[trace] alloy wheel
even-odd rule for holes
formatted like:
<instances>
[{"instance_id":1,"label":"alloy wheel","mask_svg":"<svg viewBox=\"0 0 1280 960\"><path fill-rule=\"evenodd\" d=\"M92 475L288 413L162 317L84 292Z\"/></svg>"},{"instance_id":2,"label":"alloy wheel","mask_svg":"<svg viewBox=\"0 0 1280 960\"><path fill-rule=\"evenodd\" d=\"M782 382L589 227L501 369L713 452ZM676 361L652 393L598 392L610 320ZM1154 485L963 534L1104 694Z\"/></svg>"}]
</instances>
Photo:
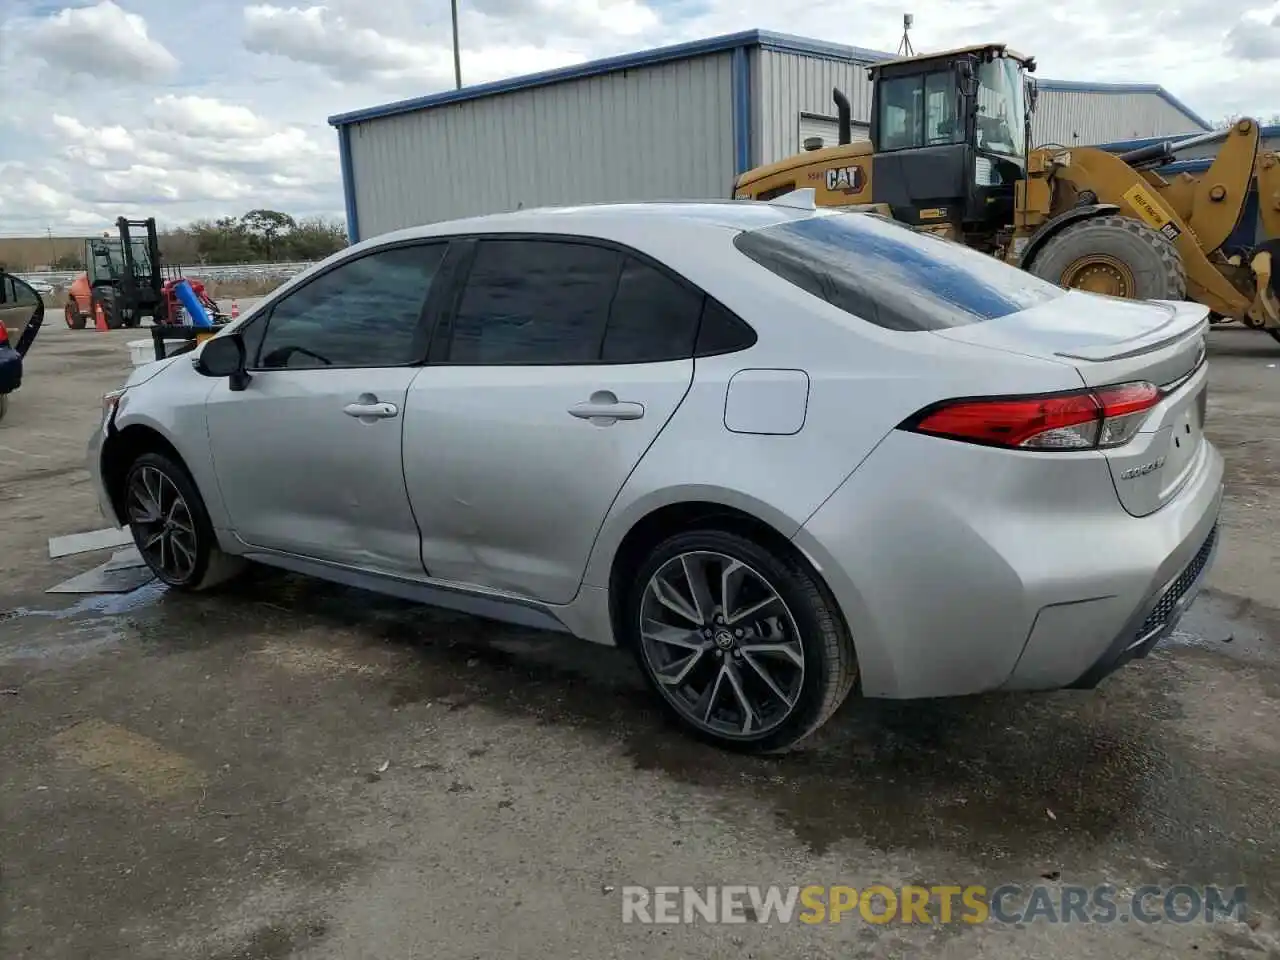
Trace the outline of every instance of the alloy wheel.
<instances>
[{"instance_id":1,"label":"alloy wheel","mask_svg":"<svg viewBox=\"0 0 1280 960\"><path fill-rule=\"evenodd\" d=\"M685 552L664 563L648 580L641 600L639 632L644 659L662 693L688 722L719 737L741 739L758 737L781 725L796 709L804 684L805 660L803 643L795 619L780 595L763 575L736 558L714 551Z\"/></svg>"},{"instance_id":2,"label":"alloy wheel","mask_svg":"<svg viewBox=\"0 0 1280 960\"><path fill-rule=\"evenodd\" d=\"M164 580L181 584L189 580L195 572L198 554L198 544L194 518L188 504L173 480L162 471L152 466L144 466L132 475L128 491L127 510L139 549L151 568Z\"/></svg>"}]
</instances>

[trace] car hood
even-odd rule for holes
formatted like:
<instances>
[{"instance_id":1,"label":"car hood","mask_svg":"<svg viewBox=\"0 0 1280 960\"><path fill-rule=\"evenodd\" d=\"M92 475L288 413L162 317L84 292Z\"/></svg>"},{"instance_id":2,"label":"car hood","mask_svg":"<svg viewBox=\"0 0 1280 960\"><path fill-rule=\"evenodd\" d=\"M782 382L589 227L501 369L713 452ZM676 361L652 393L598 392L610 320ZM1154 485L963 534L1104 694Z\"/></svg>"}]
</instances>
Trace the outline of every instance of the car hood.
<instances>
[{"instance_id":1,"label":"car hood","mask_svg":"<svg viewBox=\"0 0 1280 960\"><path fill-rule=\"evenodd\" d=\"M190 361L193 353L181 354L183 355L172 356L146 363L135 367L123 385L126 389L138 386L152 379L170 367L176 362L182 360Z\"/></svg>"}]
</instances>

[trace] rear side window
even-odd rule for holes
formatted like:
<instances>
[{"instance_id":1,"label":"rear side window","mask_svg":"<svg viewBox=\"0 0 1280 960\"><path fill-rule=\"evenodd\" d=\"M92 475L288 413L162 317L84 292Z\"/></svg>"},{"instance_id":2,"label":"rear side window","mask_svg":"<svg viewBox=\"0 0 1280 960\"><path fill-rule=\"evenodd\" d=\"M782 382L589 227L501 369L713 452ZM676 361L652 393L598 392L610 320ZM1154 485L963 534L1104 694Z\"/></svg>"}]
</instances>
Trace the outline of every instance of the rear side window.
<instances>
[{"instance_id":1,"label":"rear side window","mask_svg":"<svg viewBox=\"0 0 1280 960\"><path fill-rule=\"evenodd\" d=\"M587 362L598 359L610 305L623 258L619 251L566 241L520 240L481 240L453 324L449 362L480 365L522 363L531 364Z\"/></svg>"},{"instance_id":2,"label":"rear side window","mask_svg":"<svg viewBox=\"0 0 1280 960\"><path fill-rule=\"evenodd\" d=\"M693 354L703 299L702 295L635 257L627 257L612 302L601 358L605 362L641 363L688 358Z\"/></svg>"},{"instance_id":3,"label":"rear side window","mask_svg":"<svg viewBox=\"0 0 1280 960\"><path fill-rule=\"evenodd\" d=\"M641 256L622 249L568 240L532 238L480 239L452 321L445 362L472 365L612 364L653 363L745 349L755 342L754 331L696 287Z\"/></svg>"},{"instance_id":4,"label":"rear side window","mask_svg":"<svg viewBox=\"0 0 1280 960\"><path fill-rule=\"evenodd\" d=\"M977 251L872 214L848 213L807 218L739 234L734 241L739 250L763 267L830 304L864 320L889 329L907 331L945 329L999 318L1064 296L1063 289Z\"/></svg>"}]
</instances>

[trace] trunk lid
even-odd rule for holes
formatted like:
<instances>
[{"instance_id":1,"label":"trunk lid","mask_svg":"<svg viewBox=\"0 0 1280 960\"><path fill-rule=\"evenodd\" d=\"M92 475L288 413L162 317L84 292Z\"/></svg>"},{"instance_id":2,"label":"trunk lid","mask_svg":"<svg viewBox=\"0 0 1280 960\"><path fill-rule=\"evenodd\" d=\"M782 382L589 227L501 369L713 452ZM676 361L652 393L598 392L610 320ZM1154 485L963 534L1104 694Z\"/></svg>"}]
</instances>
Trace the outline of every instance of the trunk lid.
<instances>
[{"instance_id":1,"label":"trunk lid","mask_svg":"<svg viewBox=\"0 0 1280 960\"><path fill-rule=\"evenodd\" d=\"M1209 308L1192 302L1134 301L1069 291L1065 295L1029 309L980 323L934 331L937 336L979 346L1070 364L1078 371L1084 384L1092 388L1144 379L1161 388L1162 398L1131 442L1105 452L1120 501L1128 512L1139 517L1153 512L1172 499L1206 453L1203 431L1207 394L1205 356Z\"/></svg>"}]
</instances>

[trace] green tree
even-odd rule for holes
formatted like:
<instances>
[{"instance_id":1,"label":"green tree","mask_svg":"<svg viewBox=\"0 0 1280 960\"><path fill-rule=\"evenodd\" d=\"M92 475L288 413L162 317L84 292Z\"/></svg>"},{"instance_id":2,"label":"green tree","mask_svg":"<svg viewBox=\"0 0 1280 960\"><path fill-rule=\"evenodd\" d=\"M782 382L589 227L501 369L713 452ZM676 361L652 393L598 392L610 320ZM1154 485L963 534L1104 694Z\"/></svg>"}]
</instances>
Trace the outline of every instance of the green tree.
<instances>
[{"instance_id":1,"label":"green tree","mask_svg":"<svg viewBox=\"0 0 1280 960\"><path fill-rule=\"evenodd\" d=\"M293 217L282 212L265 209L256 209L244 214L240 219L241 224L255 250L268 261L276 258L276 250L280 239L291 233L297 225Z\"/></svg>"},{"instance_id":2,"label":"green tree","mask_svg":"<svg viewBox=\"0 0 1280 960\"><path fill-rule=\"evenodd\" d=\"M281 256L291 260L317 260L322 259L347 246L346 226L340 222L328 220L322 217L312 217L298 221L294 230L285 237L280 249Z\"/></svg>"}]
</instances>

